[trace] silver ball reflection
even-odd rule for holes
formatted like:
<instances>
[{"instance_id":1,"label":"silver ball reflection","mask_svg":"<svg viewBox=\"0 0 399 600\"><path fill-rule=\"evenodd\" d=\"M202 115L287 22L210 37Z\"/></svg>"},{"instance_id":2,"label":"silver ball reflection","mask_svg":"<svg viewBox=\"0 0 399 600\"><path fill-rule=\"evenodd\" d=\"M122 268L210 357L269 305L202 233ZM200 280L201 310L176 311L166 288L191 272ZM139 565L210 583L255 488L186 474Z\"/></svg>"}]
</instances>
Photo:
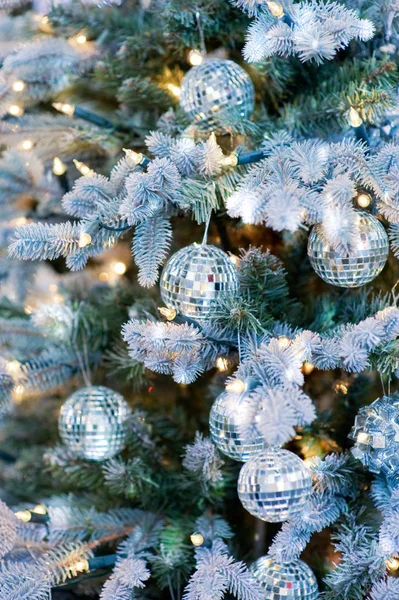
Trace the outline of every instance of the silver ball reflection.
<instances>
[{"instance_id":1,"label":"silver ball reflection","mask_svg":"<svg viewBox=\"0 0 399 600\"><path fill-rule=\"evenodd\" d=\"M238 481L238 494L241 502L247 511L258 518L268 522L281 522L302 511L306 505L312 486L312 480L310 471L298 456L287 450L276 448L271 448L248 460L241 469Z\"/></svg>"},{"instance_id":2,"label":"silver ball reflection","mask_svg":"<svg viewBox=\"0 0 399 600\"><path fill-rule=\"evenodd\" d=\"M349 437L355 441L355 445L352 449L352 454L361 461L368 470L375 473L383 472L388 476L393 476L399 474L399 397L395 396L389 397L383 397L376 400L371 404L360 409Z\"/></svg>"},{"instance_id":3,"label":"silver ball reflection","mask_svg":"<svg viewBox=\"0 0 399 600\"><path fill-rule=\"evenodd\" d=\"M210 431L212 440L221 452L233 459L243 462L265 449L266 443L264 439L251 424L252 420L250 412L249 414L248 392L236 393L228 391L223 391L216 399L211 409L209 420Z\"/></svg>"},{"instance_id":4,"label":"silver ball reflection","mask_svg":"<svg viewBox=\"0 0 399 600\"><path fill-rule=\"evenodd\" d=\"M162 299L167 306L175 309L184 316L199 320L212 318L214 310L213 306L215 301L228 294L235 294L238 290L238 281L237 270L227 254L215 246L195 243L180 250L171 257L166 264L161 275L160 290Z\"/></svg>"},{"instance_id":5,"label":"silver ball reflection","mask_svg":"<svg viewBox=\"0 0 399 600\"><path fill-rule=\"evenodd\" d=\"M99 461L112 457L118 453L124 448L127 435L127 421L131 413L130 407L120 394L104 386L93 386L80 389L68 398L61 408L58 422L61 439L71 452L80 458L89 459Z\"/></svg>"},{"instance_id":6,"label":"silver ball reflection","mask_svg":"<svg viewBox=\"0 0 399 600\"><path fill-rule=\"evenodd\" d=\"M255 95L253 83L246 71L233 61L215 58L206 60L201 64L190 69L184 77L181 83L180 94L180 106L190 119L203 129L217 129L217 124L214 117L221 116L231 110L237 111L240 118L249 118L254 110L254 101Z\"/></svg>"},{"instance_id":7,"label":"silver ball reflection","mask_svg":"<svg viewBox=\"0 0 399 600\"><path fill-rule=\"evenodd\" d=\"M265 590L264 600L317 600L319 597L318 585L314 574L307 564L300 560L296 560L289 563L276 563L271 557L266 555L257 560L251 567L251 571L255 577Z\"/></svg>"},{"instance_id":8,"label":"silver ball reflection","mask_svg":"<svg viewBox=\"0 0 399 600\"><path fill-rule=\"evenodd\" d=\"M363 211L359 211L357 224L358 230L357 238L349 254L337 252L324 238L321 224L314 226L309 236L308 245L308 255L315 272L326 282L336 286L352 288L359 287L373 280L384 268L389 253L389 243L387 234L382 224L372 215Z\"/></svg>"}]
</instances>

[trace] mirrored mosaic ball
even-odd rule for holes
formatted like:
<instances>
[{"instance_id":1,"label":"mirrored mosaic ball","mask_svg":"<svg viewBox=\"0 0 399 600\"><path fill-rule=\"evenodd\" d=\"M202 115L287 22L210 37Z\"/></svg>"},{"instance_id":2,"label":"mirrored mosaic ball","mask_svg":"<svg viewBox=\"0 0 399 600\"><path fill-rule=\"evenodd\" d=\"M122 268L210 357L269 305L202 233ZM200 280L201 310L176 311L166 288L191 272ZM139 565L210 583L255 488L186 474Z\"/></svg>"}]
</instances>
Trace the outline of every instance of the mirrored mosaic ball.
<instances>
[{"instance_id":1,"label":"mirrored mosaic ball","mask_svg":"<svg viewBox=\"0 0 399 600\"><path fill-rule=\"evenodd\" d=\"M361 408L356 416L354 425L349 436L355 443L351 453L362 462L371 472L378 473L382 472L389 476L399 474L399 397L395 395L391 397L383 397L376 400L370 405Z\"/></svg>"},{"instance_id":2,"label":"mirrored mosaic ball","mask_svg":"<svg viewBox=\"0 0 399 600\"><path fill-rule=\"evenodd\" d=\"M308 565L300 560L296 560L289 563L284 563L278 564L270 557L266 555L257 560L252 566L250 570L265 590L264 600L315 600L319 598L319 594L317 582L314 574Z\"/></svg>"},{"instance_id":3,"label":"mirrored mosaic ball","mask_svg":"<svg viewBox=\"0 0 399 600\"><path fill-rule=\"evenodd\" d=\"M221 116L233 108L241 118L249 118L253 112L255 95L253 83L246 71L233 61L217 58L205 60L201 65L191 68L184 77L181 83L180 94L180 106L190 119L203 129L216 129L215 114Z\"/></svg>"},{"instance_id":4,"label":"mirrored mosaic ball","mask_svg":"<svg viewBox=\"0 0 399 600\"><path fill-rule=\"evenodd\" d=\"M312 480L310 471L298 456L287 450L276 448L271 448L255 456L245 463L240 472L238 482L238 494L241 502L246 510L256 517L268 522L281 522L286 520L291 516L302 511L308 499L312 484Z\"/></svg>"},{"instance_id":5,"label":"mirrored mosaic ball","mask_svg":"<svg viewBox=\"0 0 399 600\"><path fill-rule=\"evenodd\" d=\"M266 443L264 439L251 423L251 419L249 411L248 392L244 392L240 394L231 392L224 391L218 396L213 405L210 414L209 422L211 437L215 444L221 452L233 459L244 462L256 454L262 451L266 448Z\"/></svg>"},{"instance_id":6,"label":"mirrored mosaic ball","mask_svg":"<svg viewBox=\"0 0 399 600\"><path fill-rule=\"evenodd\" d=\"M12 393L14 388L14 384L12 378L8 374L4 373L0 373L0 418L8 412L9 412L12 406Z\"/></svg>"},{"instance_id":7,"label":"mirrored mosaic ball","mask_svg":"<svg viewBox=\"0 0 399 600\"><path fill-rule=\"evenodd\" d=\"M236 294L238 290L238 277L237 270L230 258L225 252L215 246L195 243L180 250L171 257L166 264L161 275L160 286L161 297L166 306L173 308L185 316L198 320L212 318L214 309L213 305L215 301L228 294Z\"/></svg>"},{"instance_id":8,"label":"mirrored mosaic ball","mask_svg":"<svg viewBox=\"0 0 399 600\"><path fill-rule=\"evenodd\" d=\"M315 272L325 281L336 286L352 288L359 287L372 281L384 268L389 253L389 243L387 234L382 224L372 215L363 211L358 212L357 228L358 232L356 240L349 254L339 253L328 243L323 239L322 226L318 225L314 226L309 236L308 245L308 255Z\"/></svg>"},{"instance_id":9,"label":"mirrored mosaic ball","mask_svg":"<svg viewBox=\"0 0 399 600\"><path fill-rule=\"evenodd\" d=\"M77 457L99 461L112 457L124 449L127 433L127 421L131 413L131 409L121 394L103 386L92 386L78 390L68 398L61 408L58 425L61 438L64 443Z\"/></svg>"}]
</instances>

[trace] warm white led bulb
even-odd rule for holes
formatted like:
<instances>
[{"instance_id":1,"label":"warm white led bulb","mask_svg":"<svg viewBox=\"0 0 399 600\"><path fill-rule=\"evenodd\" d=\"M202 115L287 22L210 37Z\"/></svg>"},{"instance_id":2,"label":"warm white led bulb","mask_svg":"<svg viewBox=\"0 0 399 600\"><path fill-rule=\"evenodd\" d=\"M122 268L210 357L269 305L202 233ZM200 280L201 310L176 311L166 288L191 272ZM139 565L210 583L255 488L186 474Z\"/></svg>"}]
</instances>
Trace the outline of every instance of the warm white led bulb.
<instances>
[{"instance_id":1,"label":"warm white led bulb","mask_svg":"<svg viewBox=\"0 0 399 600\"><path fill-rule=\"evenodd\" d=\"M13 116L22 116L23 112L24 112L22 108L18 105L10 105L8 109L8 113Z\"/></svg>"},{"instance_id":2,"label":"warm white led bulb","mask_svg":"<svg viewBox=\"0 0 399 600\"><path fill-rule=\"evenodd\" d=\"M60 158L56 156L53 160L53 173L58 176L62 175L66 172L67 168Z\"/></svg>"},{"instance_id":3,"label":"warm white led bulb","mask_svg":"<svg viewBox=\"0 0 399 600\"><path fill-rule=\"evenodd\" d=\"M78 242L78 244L79 248L83 248L88 246L91 244L92 240L92 238L90 234L86 232L83 232L80 236Z\"/></svg>"},{"instance_id":4,"label":"warm white led bulb","mask_svg":"<svg viewBox=\"0 0 399 600\"><path fill-rule=\"evenodd\" d=\"M197 66L203 63L203 57L200 51L196 49L192 49L188 54L188 62L193 66Z\"/></svg>"},{"instance_id":5,"label":"warm white led bulb","mask_svg":"<svg viewBox=\"0 0 399 600\"><path fill-rule=\"evenodd\" d=\"M114 272L118 275L122 275L126 272L127 268L125 264L125 263L118 261L120 262L117 262L113 263L112 268Z\"/></svg>"},{"instance_id":6,"label":"warm white led bulb","mask_svg":"<svg viewBox=\"0 0 399 600\"><path fill-rule=\"evenodd\" d=\"M27 151L32 149L33 145L33 144L32 140L28 139L24 140L23 140L21 144L22 149Z\"/></svg>"},{"instance_id":7,"label":"warm white led bulb","mask_svg":"<svg viewBox=\"0 0 399 600\"><path fill-rule=\"evenodd\" d=\"M19 92L23 91L25 87L25 83L21 80L17 80L13 83L12 88L15 92Z\"/></svg>"}]
</instances>

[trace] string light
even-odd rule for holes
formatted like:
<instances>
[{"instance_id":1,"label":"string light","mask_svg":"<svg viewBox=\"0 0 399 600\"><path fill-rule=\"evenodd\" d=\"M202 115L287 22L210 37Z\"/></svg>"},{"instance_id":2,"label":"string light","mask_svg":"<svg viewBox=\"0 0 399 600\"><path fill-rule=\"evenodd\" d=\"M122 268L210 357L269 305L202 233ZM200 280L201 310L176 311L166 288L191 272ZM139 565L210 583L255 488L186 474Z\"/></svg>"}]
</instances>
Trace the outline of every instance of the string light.
<instances>
[{"instance_id":1,"label":"string light","mask_svg":"<svg viewBox=\"0 0 399 600\"><path fill-rule=\"evenodd\" d=\"M13 116L22 116L24 111L23 112L23 108L18 105L15 104L8 107L8 113Z\"/></svg>"},{"instance_id":2,"label":"string light","mask_svg":"<svg viewBox=\"0 0 399 600\"><path fill-rule=\"evenodd\" d=\"M51 33L53 32L49 19L50 18L46 15L42 17L39 23L39 26L42 32L43 31L45 33Z\"/></svg>"},{"instance_id":3,"label":"string light","mask_svg":"<svg viewBox=\"0 0 399 600\"><path fill-rule=\"evenodd\" d=\"M89 564L88 560L84 559L80 559L75 563L74 564L69 566L69 569L72 575L75 577L80 573L89 571Z\"/></svg>"},{"instance_id":4,"label":"string light","mask_svg":"<svg viewBox=\"0 0 399 600\"><path fill-rule=\"evenodd\" d=\"M47 514L47 510L45 505L43 504L37 504L32 510L32 512L37 513L35 514L45 515Z\"/></svg>"},{"instance_id":5,"label":"string light","mask_svg":"<svg viewBox=\"0 0 399 600\"><path fill-rule=\"evenodd\" d=\"M52 293L56 293L58 290L58 286L55 284L50 284L49 287L49 291Z\"/></svg>"},{"instance_id":6,"label":"string light","mask_svg":"<svg viewBox=\"0 0 399 600\"><path fill-rule=\"evenodd\" d=\"M81 45L85 44L87 40L87 37L83 34L81 34L76 37L76 42Z\"/></svg>"},{"instance_id":7,"label":"string light","mask_svg":"<svg viewBox=\"0 0 399 600\"><path fill-rule=\"evenodd\" d=\"M361 126L363 122L363 120L360 115L358 111L353 107L351 107L349 113L349 121L351 126L356 128Z\"/></svg>"},{"instance_id":8,"label":"string light","mask_svg":"<svg viewBox=\"0 0 399 600\"><path fill-rule=\"evenodd\" d=\"M227 383L225 387L226 391L239 394L244 392L246 388L246 384L243 380L239 379L234 380L234 381Z\"/></svg>"},{"instance_id":9,"label":"string light","mask_svg":"<svg viewBox=\"0 0 399 600\"><path fill-rule=\"evenodd\" d=\"M21 92L23 91L25 87L25 83L21 80L16 80L12 85L12 89L16 92Z\"/></svg>"},{"instance_id":10,"label":"string light","mask_svg":"<svg viewBox=\"0 0 399 600\"><path fill-rule=\"evenodd\" d=\"M188 54L188 62L193 66L197 66L203 63L203 57L200 51L196 49L192 49Z\"/></svg>"},{"instance_id":11,"label":"string light","mask_svg":"<svg viewBox=\"0 0 399 600\"><path fill-rule=\"evenodd\" d=\"M138 153L130 149L127 149L123 148L123 150L128 158L132 161L132 163L137 165L141 163L142 162L144 157L142 153Z\"/></svg>"},{"instance_id":12,"label":"string light","mask_svg":"<svg viewBox=\"0 0 399 600\"><path fill-rule=\"evenodd\" d=\"M277 342L280 349L287 349L290 344L290 339L286 336L283 336L279 337Z\"/></svg>"},{"instance_id":13,"label":"string light","mask_svg":"<svg viewBox=\"0 0 399 600\"><path fill-rule=\"evenodd\" d=\"M175 84L169 83L167 84L167 88L174 96L179 97L181 92L180 87L176 86Z\"/></svg>"},{"instance_id":14,"label":"string light","mask_svg":"<svg viewBox=\"0 0 399 600\"><path fill-rule=\"evenodd\" d=\"M105 282L107 282L109 279L109 274L106 272L101 272L98 277L100 281Z\"/></svg>"},{"instance_id":15,"label":"string light","mask_svg":"<svg viewBox=\"0 0 399 600\"><path fill-rule=\"evenodd\" d=\"M357 204L362 208L366 208L370 205L371 201L371 196L366 193L359 193L356 199Z\"/></svg>"},{"instance_id":16,"label":"string light","mask_svg":"<svg viewBox=\"0 0 399 600\"><path fill-rule=\"evenodd\" d=\"M197 533L195 533L190 536L190 539L193 545L197 547L201 546L204 542L204 538L201 534Z\"/></svg>"},{"instance_id":17,"label":"string light","mask_svg":"<svg viewBox=\"0 0 399 600\"><path fill-rule=\"evenodd\" d=\"M314 370L315 366L310 362L306 361L303 365L302 369L303 373L307 375L311 373Z\"/></svg>"},{"instance_id":18,"label":"string light","mask_svg":"<svg viewBox=\"0 0 399 600\"><path fill-rule=\"evenodd\" d=\"M86 232L82 232L84 233L81 233L79 238L78 243L79 248L84 248L90 245L92 241L92 238L90 234Z\"/></svg>"},{"instance_id":19,"label":"string light","mask_svg":"<svg viewBox=\"0 0 399 600\"><path fill-rule=\"evenodd\" d=\"M237 154L233 153L229 154L231 155L225 156L223 157L222 162L221 160L223 166L228 167L233 167L237 166L238 162L238 158Z\"/></svg>"},{"instance_id":20,"label":"string light","mask_svg":"<svg viewBox=\"0 0 399 600\"><path fill-rule=\"evenodd\" d=\"M53 166L52 170L55 175L60 176L64 174L66 172L67 168L60 158L56 156L53 160Z\"/></svg>"},{"instance_id":21,"label":"string light","mask_svg":"<svg viewBox=\"0 0 399 600\"><path fill-rule=\"evenodd\" d=\"M95 172L89 167L84 163L78 160L74 159L73 158L73 162L80 173L84 176L90 176L94 175Z\"/></svg>"},{"instance_id":22,"label":"string light","mask_svg":"<svg viewBox=\"0 0 399 600\"><path fill-rule=\"evenodd\" d=\"M397 571L399 568L399 561L397 558L393 557L389 558L391 559L386 560L385 565L386 563L387 568L392 571Z\"/></svg>"},{"instance_id":23,"label":"string light","mask_svg":"<svg viewBox=\"0 0 399 600\"><path fill-rule=\"evenodd\" d=\"M112 268L114 272L118 275L122 275L126 272L127 268L125 264L125 263L119 261L112 264Z\"/></svg>"},{"instance_id":24,"label":"string light","mask_svg":"<svg viewBox=\"0 0 399 600\"><path fill-rule=\"evenodd\" d=\"M163 316L169 321L170 321L174 320L177 314L177 312L175 309L167 307L158 307L158 310L162 316Z\"/></svg>"},{"instance_id":25,"label":"string light","mask_svg":"<svg viewBox=\"0 0 399 600\"><path fill-rule=\"evenodd\" d=\"M22 141L21 146L22 149L28 151L32 149L33 145L33 144L32 140L28 139Z\"/></svg>"},{"instance_id":26,"label":"string light","mask_svg":"<svg viewBox=\"0 0 399 600\"><path fill-rule=\"evenodd\" d=\"M16 226L17 227L21 226L27 223L28 221L29 220L25 217L21 216L22 217L18 217L12 220L12 225Z\"/></svg>"},{"instance_id":27,"label":"string light","mask_svg":"<svg viewBox=\"0 0 399 600\"><path fill-rule=\"evenodd\" d=\"M24 308L25 315L26 314L28 315L32 314L33 310L31 306L27 305Z\"/></svg>"},{"instance_id":28,"label":"string light","mask_svg":"<svg viewBox=\"0 0 399 600\"><path fill-rule=\"evenodd\" d=\"M268 2L267 0L267 5L272 15L277 18L280 18L284 16L284 10L282 5L278 2L272 1L274 0L269 0Z\"/></svg>"},{"instance_id":29,"label":"string light","mask_svg":"<svg viewBox=\"0 0 399 600\"><path fill-rule=\"evenodd\" d=\"M69 116L73 116L75 110L75 106L67 103L53 103L52 105L56 110L65 114Z\"/></svg>"},{"instance_id":30,"label":"string light","mask_svg":"<svg viewBox=\"0 0 399 600\"><path fill-rule=\"evenodd\" d=\"M21 402L23 398L24 392L24 387L20 384L14 388L14 391L13 396L14 400L17 404Z\"/></svg>"},{"instance_id":31,"label":"string light","mask_svg":"<svg viewBox=\"0 0 399 600\"><path fill-rule=\"evenodd\" d=\"M356 439L357 439L357 442L362 443L368 443L370 439L370 434L367 433L363 431L364 432L359 432Z\"/></svg>"},{"instance_id":32,"label":"string light","mask_svg":"<svg viewBox=\"0 0 399 600\"><path fill-rule=\"evenodd\" d=\"M11 360L13 361L8 362L6 368L7 372L10 374L15 374L19 372L20 368L20 362L16 360Z\"/></svg>"},{"instance_id":33,"label":"string light","mask_svg":"<svg viewBox=\"0 0 399 600\"><path fill-rule=\"evenodd\" d=\"M31 520L32 516L30 511L26 509L25 510L21 510L16 512L15 513L16 518L24 522L28 522Z\"/></svg>"},{"instance_id":34,"label":"string light","mask_svg":"<svg viewBox=\"0 0 399 600\"><path fill-rule=\"evenodd\" d=\"M337 383L335 387L335 390L337 393L340 392L345 395L348 393L348 388L345 384L341 383Z\"/></svg>"},{"instance_id":35,"label":"string light","mask_svg":"<svg viewBox=\"0 0 399 600\"><path fill-rule=\"evenodd\" d=\"M228 370L229 368L229 361L226 357L219 356L216 360L216 367L220 372L224 372Z\"/></svg>"}]
</instances>

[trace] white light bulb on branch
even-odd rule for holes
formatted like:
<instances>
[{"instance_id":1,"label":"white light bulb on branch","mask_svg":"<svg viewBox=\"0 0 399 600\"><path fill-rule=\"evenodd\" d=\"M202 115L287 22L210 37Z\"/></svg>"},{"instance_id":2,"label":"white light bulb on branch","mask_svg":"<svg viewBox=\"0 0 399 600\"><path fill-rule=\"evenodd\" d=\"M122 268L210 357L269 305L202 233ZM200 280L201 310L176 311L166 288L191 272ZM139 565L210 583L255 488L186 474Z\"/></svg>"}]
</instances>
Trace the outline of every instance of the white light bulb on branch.
<instances>
[{"instance_id":1,"label":"white light bulb on branch","mask_svg":"<svg viewBox=\"0 0 399 600\"><path fill-rule=\"evenodd\" d=\"M216 369L217 367L218 371L223 372L227 371L229 368L229 362L228 358L220 356L216 358Z\"/></svg>"},{"instance_id":2,"label":"white light bulb on branch","mask_svg":"<svg viewBox=\"0 0 399 600\"><path fill-rule=\"evenodd\" d=\"M361 126L363 122L363 120L360 115L358 111L353 107L351 107L349 113L349 121L351 126L356 128Z\"/></svg>"},{"instance_id":3,"label":"white light bulb on branch","mask_svg":"<svg viewBox=\"0 0 399 600\"><path fill-rule=\"evenodd\" d=\"M371 197L366 193L361 193L357 196L356 201L359 207L366 208L370 205L371 201Z\"/></svg>"},{"instance_id":4,"label":"white light bulb on branch","mask_svg":"<svg viewBox=\"0 0 399 600\"><path fill-rule=\"evenodd\" d=\"M8 113L12 116L22 116L24 112L22 107L18 105L15 104L8 107Z\"/></svg>"},{"instance_id":5,"label":"white light bulb on branch","mask_svg":"<svg viewBox=\"0 0 399 600\"><path fill-rule=\"evenodd\" d=\"M92 241L92 238L90 234L86 232L82 232L84 233L81 233L79 238L78 243L79 248L84 248L90 245Z\"/></svg>"},{"instance_id":6,"label":"white light bulb on branch","mask_svg":"<svg viewBox=\"0 0 399 600\"><path fill-rule=\"evenodd\" d=\"M90 176L94 175L95 172L89 167L84 163L73 158L73 162L80 173L84 176Z\"/></svg>"},{"instance_id":7,"label":"white light bulb on branch","mask_svg":"<svg viewBox=\"0 0 399 600\"><path fill-rule=\"evenodd\" d=\"M21 148L24 150L28 151L32 149L33 145L33 144L32 140L28 139L21 141Z\"/></svg>"},{"instance_id":8,"label":"white light bulb on branch","mask_svg":"<svg viewBox=\"0 0 399 600\"><path fill-rule=\"evenodd\" d=\"M45 505L41 504L37 504L32 510L32 512L37 513L35 514L45 515L47 514L47 510Z\"/></svg>"},{"instance_id":9,"label":"white light bulb on branch","mask_svg":"<svg viewBox=\"0 0 399 600\"><path fill-rule=\"evenodd\" d=\"M192 49L188 54L188 61L192 66L196 66L200 65L203 61L203 57L200 51L196 49Z\"/></svg>"},{"instance_id":10,"label":"white light bulb on branch","mask_svg":"<svg viewBox=\"0 0 399 600\"><path fill-rule=\"evenodd\" d=\"M274 0L269 0L268 2L267 0L267 5L272 15L277 18L280 18L284 16L284 10L282 5L278 2L272 1Z\"/></svg>"},{"instance_id":11,"label":"white light bulb on branch","mask_svg":"<svg viewBox=\"0 0 399 600\"><path fill-rule=\"evenodd\" d=\"M52 105L56 110L65 114L69 116L73 116L75 110L75 106L67 103L63 103L59 102L60 103L53 103Z\"/></svg>"},{"instance_id":12,"label":"white light bulb on branch","mask_svg":"<svg viewBox=\"0 0 399 600\"><path fill-rule=\"evenodd\" d=\"M120 276L124 274L126 272L127 268L124 262L119 261L112 264L112 268L115 274L120 275Z\"/></svg>"},{"instance_id":13,"label":"white light bulb on branch","mask_svg":"<svg viewBox=\"0 0 399 600\"><path fill-rule=\"evenodd\" d=\"M66 171L68 167L64 164L60 158L56 156L53 160L53 173L58 176L59 176L63 175Z\"/></svg>"},{"instance_id":14,"label":"white light bulb on branch","mask_svg":"<svg viewBox=\"0 0 399 600\"><path fill-rule=\"evenodd\" d=\"M28 522L31 520L32 516L30 511L25 509L26 510L21 510L16 512L15 515L17 519L24 522Z\"/></svg>"},{"instance_id":15,"label":"white light bulb on branch","mask_svg":"<svg viewBox=\"0 0 399 600\"><path fill-rule=\"evenodd\" d=\"M15 92L21 92L23 91L25 87L25 83L21 80L17 80L13 83L12 88Z\"/></svg>"},{"instance_id":16,"label":"white light bulb on branch","mask_svg":"<svg viewBox=\"0 0 399 600\"><path fill-rule=\"evenodd\" d=\"M142 162L144 157L142 153L138 153L130 149L123 148L123 152L124 151L126 155L132 163L138 165Z\"/></svg>"},{"instance_id":17,"label":"white light bulb on branch","mask_svg":"<svg viewBox=\"0 0 399 600\"><path fill-rule=\"evenodd\" d=\"M243 380L239 379L237 379L228 383L227 383L225 387L226 391L238 394L240 394L244 392L246 388L246 384Z\"/></svg>"},{"instance_id":18,"label":"white light bulb on branch","mask_svg":"<svg viewBox=\"0 0 399 600\"><path fill-rule=\"evenodd\" d=\"M169 321L170 321L174 320L178 312L174 309L169 307L158 307L158 310L162 316L163 316Z\"/></svg>"},{"instance_id":19,"label":"white light bulb on branch","mask_svg":"<svg viewBox=\"0 0 399 600\"><path fill-rule=\"evenodd\" d=\"M197 547L201 546L204 542L204 538L201 534L197 533L195 533L190 536L190 539L193 545Z\"/></svg>"},{"instance_id":20,"label":"white light bulb on branch","mask_svg":"<svg viewBox=\"0 0 399 600\"><path fill-rule=\"evenodd\" d=\"M180 87L172 83L168 83L167 85L167 89L176 97L180 97L181 92Z\"/></svg>"}]
</instances>

